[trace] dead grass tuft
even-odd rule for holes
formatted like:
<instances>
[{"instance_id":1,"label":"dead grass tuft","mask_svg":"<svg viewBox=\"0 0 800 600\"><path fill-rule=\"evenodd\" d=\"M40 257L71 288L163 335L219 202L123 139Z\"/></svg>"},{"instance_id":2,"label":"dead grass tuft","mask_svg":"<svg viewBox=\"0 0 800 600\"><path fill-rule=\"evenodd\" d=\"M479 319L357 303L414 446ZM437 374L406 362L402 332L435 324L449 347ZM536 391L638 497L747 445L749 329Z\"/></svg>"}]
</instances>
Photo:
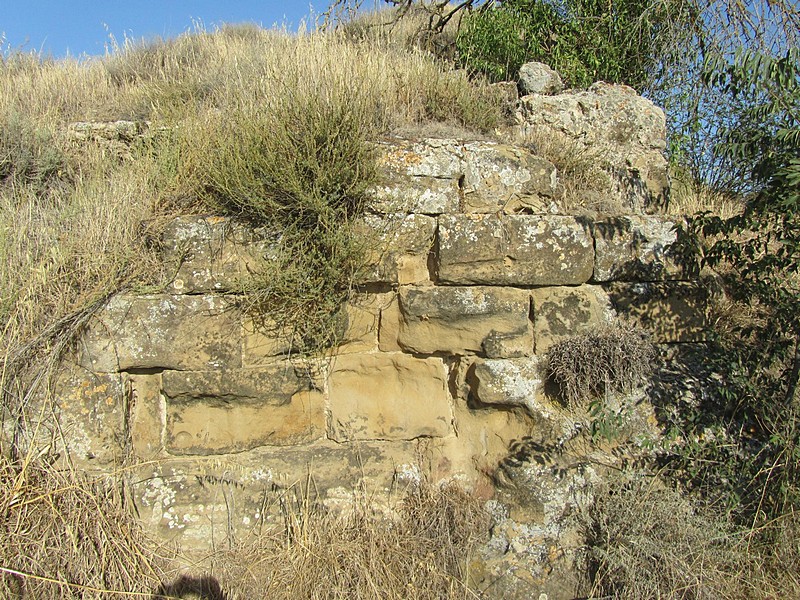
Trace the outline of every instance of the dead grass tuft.
<instances>
[{"instance_id":1,"label":"dead grass tuft","mask_svg":"<svg viewBox=\"0 0 800 600\"><path fill-rule=\"evenodd\" d=\"M587 333L576 335L555 344L548 351L546 359L546 377L553 383L557 385L563 399L569 406L576 407L598 397L629 392L652 371L656 350L646 333L635 325L625 322L617 322L613 324L601 326Z\"/></svg>"}]
</instances>

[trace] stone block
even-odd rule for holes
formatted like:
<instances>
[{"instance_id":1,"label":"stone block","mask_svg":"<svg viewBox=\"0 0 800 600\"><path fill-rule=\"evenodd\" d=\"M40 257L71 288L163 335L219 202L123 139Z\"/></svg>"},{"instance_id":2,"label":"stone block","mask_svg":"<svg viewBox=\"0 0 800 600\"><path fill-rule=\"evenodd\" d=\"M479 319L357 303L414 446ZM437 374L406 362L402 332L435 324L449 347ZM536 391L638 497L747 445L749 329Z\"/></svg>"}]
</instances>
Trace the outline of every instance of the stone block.
<instances>
[{"instance_id":1,"label":"stone block","mask_svg":"<svg viewBox=\"0 0 800 600\"><path fill-rule=\"evenodd\" d=\"M463 175L464 167L463 144L456 140L450 139L436 139L432 138L417 141L398 139L378 144L379 155L378 162L379 168L391 178L404 177L428 177L457 180Z\"/></svg>"},{"instance_id":2,"label":"stone block","mask_svg":"<svg viewBox=\"0 0 800 600\"><path fill-rule=\"evenodd\" d=\"M342 342L337 349L337 353L371 352L377 350L379 327L382 311L388 308L395 298L395 293L377 293L375 294L355 294L345 308L347 319L347 324Z\"/></svg>"},{"instance_id":3,"label":"stone block","mask_svg":"<svg viewBox=\"0 0 800 600\"><path fill-rule=\"evenodd\" d=\"M269 253L269 244L258 236L253 229L230 218L213 216L187 216L174 219L166 228L162 234L163 257L167 263L176 265L177 271L170 287L171 293L197 293L230 290L240 286L242 281L248 277L250 272L259 270Z\"/></svg>"},{"instance_id":4,"label":"stone block","mask_svg":"<svg viewBox=\"0 0 800 600\"><path fill-rule=\"evenodd\" d=\"M400 326L401 316L397 294L391 294L391 297L386 305L381 308L380 314L379 337L379 349L384 352L398 352L402 350L398 342Z\"/></svg>"},{"instance_id":5,"label":"stone block","mask_svg":"<svg viewBox=\"0 0 800 600\"><path fill-rule=\"evenodd\" d=\"M329 395L331 419L330 436L337 441L360 440L408 440L424 437L442 437L452 433L452 417L447 384L447 375L443 361L438 358L416 358L403 354L381 354L340 355L335 358L329 380Z\"/></svg>"},{"instance_id":6,"label":"stone block","mask_svg":"<svg viewBox=\"0 0 800 600\"><path fill-rule=\"evenodd\" d=\"M401 318L398 339L399 345L406 351L424 354L444 353L449 354L481 354L497 356L522 356L532 354L533 342L529 318L530 301L528 292L518 289L482 287L432 287L426 288L404 287L399 290L399 303Z\"/></svg>"},{"instance_id":7,"label":"stone block","mask_svg":"<svg viewBox=\"0 0 800 600\"><path fill-rule=\"evenodd\" d=\"M615 315L613 307L605 291L600 286L584 285L576 287L553 287L539 288L532 291L534 322L534 335L537 355L546 352L550 346L559 341L584 332L594 327L612 321Z\"/></svg>"},{"instance_id":8,"label":"stone block","mask_svg":"<svg viewBox=\"0 0 800 600\"><path fill-rule=\"evenodd\" d=\"M703 282L669 282L613 283L606 287L613 304L619 314L630 318L652 334L654 343L682 342L696 342L705 341L707 337L707 312L711 291Z\"/></svg>"},{"instance_id":9,"label":"stone block","mask_svg":"<svg viewBox=\"0 0 800 600\"><path fill-rule=\"evenodd\" d=\"M434 215L459 212L460 194L457 178L440 179L433 177L405 177L403 178L387 178L379 184L374 186L371 191L373 200L370 206L375 211L389 214L398 212Z\"/></svg>"},{"instance_id":10,"label":"stone block","mask_svg":"<svg viewBox=\"0 0 800 600\"><path fill-rule=\"evenodd\" d=\"M126 375L131 390L130 399L130 437L133 454L136 458L145 461L158 457L164 449L164 443L163 436L166 424L165 402L161 392L162 386L162 373L139 375L134 374Z\"/></svg>"},{"instance_id":11,"label":"stone block","mask_svg":"<svg viewBox=\"0 0 800 600\"><path fill-rule=\"evenodd\" d=\"M58 375L54 388L54 395L58 410L59 431L54 435L59 452L63 451L76 466L87 469L112 467L122 462L125 444L126 390L122 375L111 373L94 373L70 363L65 363ZM31 411L30 418L38 413Z\"/></svg>"},{"instance_id":12,"label":"stone block","mask_svg":"<svg viewBox=\"0 0 800 600\"><path fill-rule=\"evenodd\" d=\"M199 370L214 368L237 368L241 366L241 327L239 314L225 297L210 295L154 295L140 296L120 294L111 298L108 303L91 321L80 342L79 349L81 365L95 372L113 372L121 370L158 369Z\"/></svg>"},{"instance_id":13,"label":"stone block","mask_svg":"<svg viewBox=\"0 0 800 600\"><path fill-rule=\"evenodd\" d=\"M277 357L291 353L293 349L289 338L282 335L280 330L271 320L266 319L262 322L257 322L245 315L242 324L242 364L243 368L256 367L274 363Z\"/></svg>"},{"instance_id":14,"label":"stone block","mask_svg":"<svg viewBox=\"0 0 800 600\"><path fill-rule=\"evenodd\" d=\"M255 528L283 526L285 517L280 508L296 498L306 498L329 509L352 508L356 492L362 484L378 509L380 500L387 500L398 479L395 471L406 468L411 471L416 460L415 444L411 442L361 442L357 446L321 441L311 445L280 448L262 448L233 455L166 459L142 466L133 478L132 495L142 524L150 535L165 542L178 542L184 551L207 553L230 541L240 539Z\"/></svg>"},{"instance_id":15,"label":"stone block","mask_svg":"<svg viewBox=\"0 0 800 600\"><path fill-rule=\"evenodd\" d=\"M309 389L309 383L306 379L298 377L290 363L282 362L271 366L256 369L204 372L182 372L168 371L163 374L163 392L166 398L166 446L169 453L202 455L239 452L261 446L283 446L309 442L324 436L324 405L322 394Z\"/></svg>"},{"instance_id":16,"label":"stone block","mask_svg":"<svg viewBox=\"0 0 800 600\"><path fill-rule=\"evenodd\" d=\"M653 281L678 278L681 272L670 256L670 248L677 238L677 232L674 222L657 216L630 215L622 217L611 218L596 222L594 226L596 259L595 263L594 280L598 282L619 281Z\"/></svg>"},{"instance_id":17,"label":"stone block","mask_svg":"<svg viewBox=\"0 0 800 600\"><path fill-rule=\"evenodd\" d=\"M462 210L466 213L495 213L502 211L513 213L537 203L541 197L551 198L555 193L557 181L555 166L544 158L535 156L523 148L486 142L472 142L464 146L464 173L462 183Z\"/></svg>"},{"instance_id":18,"label":"stone block","mask_svg":"<svg viewBox=\"0 0 800 600\"><path fill-rule=\"evenodd\" d=\"M376 245L377 249L372 252L370 263L375 266L362 278L362 283L376 283L409 284L430 282L430 275L428 265L429 257L434 241L436 221L433 217L415 214L395 214L386 216L370 215L364 218L364 223L369 233L377 236Z\"/></svg>"},{"instance_id":19,"label":"stone block","mask_svg":"<svg viewBox=\"0 0 800 600\"><path fill-rule=\"evenodd\" d=\"M440 283L455 284L516 285L574 285L588 282L594 270L594 249L589 225L573 217L520 215L514 216L476 215L462 216L439 216L439 238L438 276Z\"/></svg>"}]
</instances>

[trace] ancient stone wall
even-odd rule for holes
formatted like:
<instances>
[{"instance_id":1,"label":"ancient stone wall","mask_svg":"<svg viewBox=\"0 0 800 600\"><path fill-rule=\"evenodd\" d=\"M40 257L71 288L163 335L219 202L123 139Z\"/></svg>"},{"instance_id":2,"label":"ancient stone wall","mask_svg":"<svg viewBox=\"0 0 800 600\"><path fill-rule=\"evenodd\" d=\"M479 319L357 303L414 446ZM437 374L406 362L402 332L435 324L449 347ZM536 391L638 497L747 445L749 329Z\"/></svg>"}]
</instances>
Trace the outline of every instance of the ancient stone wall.
<instances>
[{"instance_id":1,"label":"ancient stone wall","mask_svg":"<svg viewBox=\"0 0 800 600\"><path fill-rule=\"evenodd\" d=\"M564 175L533 146L441 139L391 140L378 143L383 177L364 225L381 239L370 271L347 308L346 341L328 356L309 361L296 358L285 342L261 332L239 308L235 282L269 258L269 239L231 219L208 215L177 218L163 235L164 260L176 267L172 284L158 294L117 294L93 319L58 384L63 444L74 462L87 470L125 474L142 521L157 535L193 548L209 547L238 536L276 512L282 494L294 484L310 485L326 507L347 504L356 489L382 499L424 476L435 482L455 479L484 499L494 498L500 480L520 467L508 457L525 449L565 443L581 421L547 392L539 364L552 344L624 314L643 325L660 345L703 339L706 290L696 282L683 280L668 251L677 236L673 221L647 212L668 193L663 155L664 119L660 111L625 87L600 85L587 92L522 98L518 134L530 131L590 146L609 147L603 169L629 186L610 187L602 193L616 196L617 214L567 213ZM521 527L499 503L496 535L505 536L506 552L548 552L557 518L578 488L594 476L590 467L542 486L550 471L535 464L527 466L526 502L538 516ZM641 428L654 425L646 414Z\"/></svg>"}]
</instances>

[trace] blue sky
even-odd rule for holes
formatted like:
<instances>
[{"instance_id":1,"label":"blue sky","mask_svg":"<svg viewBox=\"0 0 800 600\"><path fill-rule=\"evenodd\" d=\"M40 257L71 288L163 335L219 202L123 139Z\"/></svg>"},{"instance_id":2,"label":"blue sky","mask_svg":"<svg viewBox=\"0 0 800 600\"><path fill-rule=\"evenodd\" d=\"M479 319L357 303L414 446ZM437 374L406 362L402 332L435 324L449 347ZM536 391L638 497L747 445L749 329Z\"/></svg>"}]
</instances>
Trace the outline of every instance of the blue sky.
<instances>
[{"instance_id":1,"label":"blue sky","mask_svg":"<svg viewBox=\"0 0 800 600\"><path fill-rule=\"evenodd\" d=\"M311 3L316 14L325 11L330 0L214 0L0 0L0 35L3 39L2 50L42 51L46 55L61 58L69 52L71 56L103 54L112 34L119 43L127 37L135 39L161 37L173 37L193 28L193 22L201 22L208 30L222 23L252 22L267 27L285 22L291 30L296 30L301 20L311 12Z\"/></svg>"}]
</instances>

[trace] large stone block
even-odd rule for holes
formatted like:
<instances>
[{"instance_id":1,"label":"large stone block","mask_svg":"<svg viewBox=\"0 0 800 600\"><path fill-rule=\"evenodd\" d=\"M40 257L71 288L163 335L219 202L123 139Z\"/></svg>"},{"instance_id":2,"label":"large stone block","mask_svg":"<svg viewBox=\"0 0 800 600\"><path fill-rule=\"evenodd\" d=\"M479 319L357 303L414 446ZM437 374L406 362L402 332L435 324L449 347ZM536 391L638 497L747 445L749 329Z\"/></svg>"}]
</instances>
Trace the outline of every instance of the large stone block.
<instances>
[{"instance_id":1,"label":"large stone block","mask_svg":"<svg viewBox=\"0 0 800 600\"><path fill-rule=\"evenodd\" d=\"M460 204L460 191L457 178L442 179L433 177L396 177L388 178L372 188L373 201L370 206L373 210L383 213L395 213L400 212L433 215L445 213L458 213Z\"/></svg>"},{"instance_id":2,"label":"large stone block","mask_svg":"<svg viewBox=\"0 0 800 600\"><path fill-rule=\"evenodd\" d=\"M154 369L202 370L213 368L236 368L241 366L241 328L239 314L225 297L210 295L157 295L139 296L120 294L112 298L108 303L91 321L81 340L79 348L81 365L95 372L113 372L121 370Z\"/></svg>"},{"instance_id":3,"label":"large stone block","mask_svg":"<svg viewBox=\"0 0 800 600\"><path fill-rule=\"evenodd\" d=\"M168 371L163 374L163 392L166 398L166 448L172 454L195 454L200 455L239 452L261 446L283 446L309 442L324 436L324 406L322 394L309 389L309 382L304 378L297 377L290 362L281 362L272 366L257 369L205 372L184 372Z\"/></svg>"},{"instance_id":4,"label":"large stone block","mask_svg":"<svg viewBox=\"0 0 800 600\"><path fill-rule=\"evenodd\" d=\"M342 355L335 357L329 381L331 424L330 436L338 441L379 439L392 440L409 440L422 437L442 437L452 433L452 417L447 384L447 374L442 360L438 358L419 359L403 354L378 354Z\"/></svg>"},{"instance_id":5,"label":"large stone block","mask_svg":"<svg viewBox=\"0 0 800 600\"><path fill-rule=\"evenodd\" d=\"M183 550L207 553L236 540L261 527L283 526L285 515L280 509L297 498L305 498L333 510L352 507L356 492L363 485L378 509L381 501L388 502L390 491L400 482L399 471L419 472L414 442L360 442L357 446L321 441L311 445L280 448L262 448L234 455L167 459L143 465L133 479L133 498L142 524L149 534L162 541L180 544Z\"/></svg>"},{"instance_id":6,"label":"large stone block","mask_svg":"<svg viewBox=\"0 0 800 600\"><path fill-rule=\"evenodd\" d=\"M432 217L415 214L395 214L384 216L370 215L365 218L364 223L368 231L376 236L376 249L372 252L371 263L374 267L364 276L362 283L380 283L405 284L422 283L430 281L428 262L434 239L437 221Z\"/></svg>"},{"instance_id":7,"label":"large stone block","mask_svg":"<svg viewBox=\"0 0 800 600\"><path fill-rule=\"evenodd\" d=\"M500 211L511 213L537 205L542 197L550 198L555 194L557 181L556 170L552 163L519 147L483 142L475 142L464 145L464 172L462 184L463 199L462 210L466 213L496 213Z\"/></svg>"},{"instance_id":8,"label":"large stone block","mask_svg":"<svg viewBox=\"0 0 800 600\"><path fill-rule=\"evenodd\" d=\"M135 457L140 460L146 461L154 459L163 453L164 447L163 433L166 425L166 412L164 396L162 394L162 373L153 374L132 374L127 376L130 387L130 434L131 449Z\"/></svg>"},{"instance_id":9,"label":"large stone block","mask_svg":"<svg viewBox=\"0 0 800 600\"><path fill-rule=\"evenodd\" d=\"M550 346L559 341L584 332L592 328L610 321L614 318L614 309L606 293L601 286L584 285L576 287L551 287L539 288L532 291L534 322L534 333L537 355L546 352Z\"/></svg>"},{"instance_id":10,"label":"large stone block","mask_svg":"<svg viewBox=\"0 0 800 600\"><path fill-rule=\"evenodd\" d=\"M606 287L617 312L633 320L650 332L656 343L683 342L697 342L706 340L707 330L707 312L711 291L703 282L651 282L647 283L615 283Z\"/></svg>"},{"instance_id":11,"label":"large stone block","mask_svg":"<svg viewBox=\"0 0 800 600\"><path fill-rule=\"evenodd\" d=\"M176 265L177 271L169 289L174 293L188 293L209 292L235 289L253 271L258 271L269 253L268 243L261 239L252 228L229 218L213 216L188 216L176 218L168 225L162 235L163 258L166 262Z\"/></svg>"},{"instance_id":12,"label":"large stone block","mask_svg":"<svg viewBox=\"0 0 800 600\"><path fill-rule=\"evenodd\" d=\"M401 318L398 340L401 347L407 351L425 354L445 353L450 354L482 354L498 357L529 355L534 350L529 318L530 304L528 291L507 288L477 287L434 287L426 288L404 287L399 290L399 302Z\"/></svg>"},{"instance_id":13,"label":"large stone block","mask_svg":"<svg viewBox=\"0 0 800 600\"><path fill-rule=\"evenodd\" d=\"M594 280L600 282L615 281L651 281L678 278L681 272L670 256L670 248L677 238L677 232L674 222L660 217L630 215L596 222L594 226L596 258L594 274Z\"/></svg>"},{"instance_id":14,"label":"large stone block","mask_svg":"<svg viewBox=\"0 0 800 600\"><path fill-rule=\"evenodd\" d=\"M378 166L393 179L398 176L429 177L458 180L463 174L464 151L462 142L451 139L436 139L432 138L416 141L397 139L390 142L378 144L379 155Z\"/></svg>"},{"instance_id":15,"label":"large stone block","mask_svg":"<svg viewBox=\"0 0 800 600\"><path fill-rule=\"evenodd\" d=\"M126 391L122 375L110 373L93 373L70 363L64 363L55 383L54 395L58 410L58 431L53 433L58 452L64 451L74 465L87 469L112 467L122 462L125 445ZM34 419L37 413L34 409L27 417ZM43 414L50 414L50 409L46 407Z\"/></svg>"},{"instance_id":16,"label":"large stone block","mask_svg":"<svg viewBox=\"0 0 800 600\"><path fill-rule=\"evenodd\" d=\"M519 215L515 216L456 216L439 217L439 255L438 274L440 282L451 284L526 285L572 285L584 283L591 278L594 267L594 249L589 224L572 217Z\"/></svg>"}]
</instances>

